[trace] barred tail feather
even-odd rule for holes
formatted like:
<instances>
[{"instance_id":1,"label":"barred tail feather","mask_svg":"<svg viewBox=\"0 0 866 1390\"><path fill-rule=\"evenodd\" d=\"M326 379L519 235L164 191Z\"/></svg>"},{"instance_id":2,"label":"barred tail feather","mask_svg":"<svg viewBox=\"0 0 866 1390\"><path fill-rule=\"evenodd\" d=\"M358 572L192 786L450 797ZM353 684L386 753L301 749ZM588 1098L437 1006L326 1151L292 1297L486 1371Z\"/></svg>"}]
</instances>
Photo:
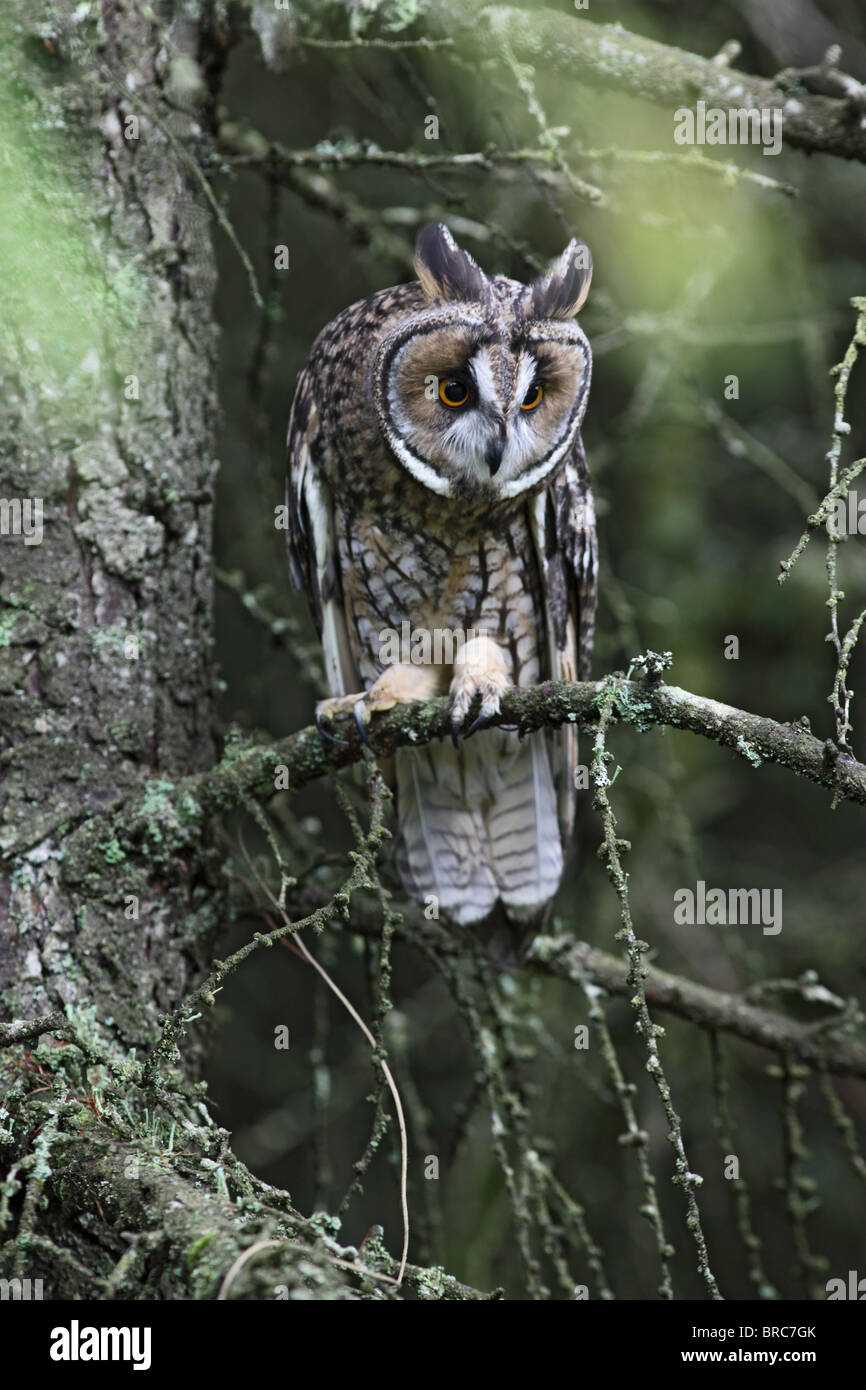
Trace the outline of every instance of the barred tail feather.
<instances>
[{"instance_id":1,"label":"barred tail feather","mask_svg":"<svg viewBox=\"0 0 866 1390\"><path fill-rule=\"evenodd\" d=\"M491 731L465 744L459 751L444 743L419 750L399 749L396 758L398 829L396 863L407 892L421 900L435 894L439 909L460 925L478 922L490 913L500 898L509 916L521 921L533 916L556 893L562 869L562 847L557 831L556 798L544 734L539 731L520 743L514 735Z\"/></svg>"},{"instance_id":2,"label":"barred tail feather","mask_svg":"<svg viewBox=\"0 0 866 1390\"><path fill-rule=\"evenodd\" d=\"M535 915L556 893L563 869L563 850L558 829L556 797L544 733L539 730L519 745L514 761L501 772L502 785L486 818L492 868L508 916L522 922Z\"/></svg>"},{"instance_id":3,"label":"barred tail feather","mask_svg":"<svg viewBox=\"0 0 866 1390\"><path fill-rule=\"evenodd\" d=\"M412 896L423 900L434 894L439 909L461 925L485 918L497 902L498 889L490 867L483 816L476 802L467 804L461 785L460 753L444 744L424 750L398 749L396 759L398 826L396 861L404 886Z\"/></svg>"}]
</instances>

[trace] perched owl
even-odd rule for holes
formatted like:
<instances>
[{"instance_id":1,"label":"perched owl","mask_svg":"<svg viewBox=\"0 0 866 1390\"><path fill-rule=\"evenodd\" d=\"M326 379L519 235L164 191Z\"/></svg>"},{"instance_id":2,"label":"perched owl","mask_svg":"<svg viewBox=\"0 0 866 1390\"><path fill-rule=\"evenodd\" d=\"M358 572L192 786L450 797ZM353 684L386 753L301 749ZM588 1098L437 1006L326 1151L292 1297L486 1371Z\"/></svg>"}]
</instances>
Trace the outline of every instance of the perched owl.
<instances>
[{"instance_id":1,"label":"perched owl","mask_svg":"<svg viewBox=\"0 0 866 1390\"><path fill-rule=\"evenodd\" d=\"M459 924L477 923L501 903L510 922L535 923L557 890L573 819L578 736L573 728L527 736L498 727L483 731L507 687L589 675L598 562L593 501L579 432L592 373L589 342L574 320L590 286L591 262L586 246L573 240L543 277L527 285L500 275L488 276L440 223L423 228L416 245L416 281L380 291L342 311L319 335L298 381L288 433L289 559L294 582L307 593L322 642L331 698L319 704L317 722L351 710L364 734L369 717L396 704L450 693L454 742L397 750L393 771L397 812L396 863L407 892L422 900L434 895L443 914Z\"/></svg>"}]
</instances>

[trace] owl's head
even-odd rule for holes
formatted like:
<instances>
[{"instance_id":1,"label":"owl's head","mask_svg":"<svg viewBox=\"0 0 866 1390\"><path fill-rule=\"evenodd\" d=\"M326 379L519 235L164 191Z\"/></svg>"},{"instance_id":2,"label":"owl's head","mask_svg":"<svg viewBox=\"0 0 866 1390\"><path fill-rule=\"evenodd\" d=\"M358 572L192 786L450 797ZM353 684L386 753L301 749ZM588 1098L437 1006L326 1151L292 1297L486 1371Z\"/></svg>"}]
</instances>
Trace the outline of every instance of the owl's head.
<instances>
[{"instance_id":1,"label":"owl's head","mask_svg":"<svg viewBox=\"0 0 866 1390\"><path fill-rule=\"evenodd\" d=\"M444 497L482 499L494 503L519 498L543 487L573 448L587 400L591 369L590 345L574 318L586 298L591 278L591 257L584 243L572 240L546 274L527 285L499 276L487 276L442 224L429 224L418 235L415 263L424 304L383 338L374 364L374 395L381 428L396 459L423 486Z\"/></svg>"}]
</instances>

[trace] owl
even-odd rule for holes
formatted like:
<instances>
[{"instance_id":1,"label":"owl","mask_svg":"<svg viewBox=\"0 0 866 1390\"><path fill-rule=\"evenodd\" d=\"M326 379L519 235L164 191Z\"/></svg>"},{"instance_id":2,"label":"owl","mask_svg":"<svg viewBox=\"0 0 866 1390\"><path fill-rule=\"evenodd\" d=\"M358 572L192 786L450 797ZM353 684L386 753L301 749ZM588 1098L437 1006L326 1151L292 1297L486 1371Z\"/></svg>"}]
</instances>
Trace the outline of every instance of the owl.
<instances>
[{"instance_id":1,"label":"owl","mask_svg":"<svg viewBox=\"0 0 866 1390\"><path fill-rule=\"evenodd\" d=\"M508 687L588 677L593 637L597 568L594 507L580 433L591 376L591 346L574 319L588 292L592 266L587 246L573 239L546 274L528 284L484 272L442 224L428 224L417 237L415 281L377 292L345 309L319 334L297 383L288 432L288 549L293 582L307 594L321 639L330 697L317 707L321 731L336 731L336 717L351 713L366 739L369 720L400 703L449 694L453 741L397 750L390 772L396 800L395 862L406 891L460 925L482 922L500 903L509 921L522 929L540 920L558 887L574 818L577 732L571 727L519 737L516 730L488 725Z\"/></svg>"}]
</instances>

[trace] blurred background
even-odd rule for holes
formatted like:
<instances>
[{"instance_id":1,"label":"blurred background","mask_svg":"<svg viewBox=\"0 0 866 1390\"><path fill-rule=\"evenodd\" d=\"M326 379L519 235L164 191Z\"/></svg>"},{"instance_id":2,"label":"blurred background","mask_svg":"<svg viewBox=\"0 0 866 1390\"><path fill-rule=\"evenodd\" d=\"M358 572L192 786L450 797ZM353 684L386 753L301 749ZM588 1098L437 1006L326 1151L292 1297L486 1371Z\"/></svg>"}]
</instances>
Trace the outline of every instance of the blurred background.
<instances>
[{"instance_id":1,"label":"blurred background","mask_svg":"<svg viewBox=\"0 0 866 1390\"><path fill-rule=\"evenodd\" d=\"M746 171L741 177L687 164L673 138L674 109L534 73L544 130L526 78L481 49L314 46L295 38L299 13L307 36L399 40L429 32L422 21L398 28L419 6L328 6L280 15L262 5L227 63L220 98L229 144L347 151L360 141L424 156L556 147L554 160L465 171L403 167L246 168L221 155L216 188L260 285L266 309L258 311L236 249L219 233L222 427L216 545L222 722L276 737L308 724L318 695L318 647L303 597L293 592L273 509L283 500L285 431L296 377L319 330L350 302L412 276L410 254L417 227L442 219L486 269L528 279L577 233L593 250L594 283L581 320L595 351L592 393L583 432L597 502L602 560L594 676L625 669L646 648L672 651L671 684L783 721L806 715L819 738L834 735L824 535L818 531L783 588L776 578L827 485L834 407L830 372L853 335L852 295L866 294L866 168L826 156L706 146L704 158ZM634 846L627 862L634 925L660 967L719 990L747 991L799 1019L829 1015L790 984L809 969L838 997L864 996L864 812L779 768L753 769L745 759L686 733L616 729L610 742L621 770L611 793L620 833ZM866 1118L863 1083L788 1076L788 1107L777 1057L745 1043L720 1040L732 1139L720 1133L709 1038L699 1027L656 1014L667 1029L661 1049L698 1191L712 1266L726 1297L803 1296L864 1262L864 1166L853 1150ZM280 949L254 956L225 989L209 1074L211 1093L240 1157L269 1182L287 1187L301 1212L338 1210L374 1124L374 1072L362 1037L302 960ZM413 1261L440 1263L465 1282L524 1298L530 1291L467 1017L428 958L396 940L387 1038L409 1118ZM533 1144L583 1211L616 1297L655 1298L660 1274L635 1151L617 1141L625 1125L593 1032L587 1052L574 1050L574 1028L587 1021L587 1000L565 983L491 969L484 1005L513 1040ZM680 0L630 5L595 0L579 20L610 24L710 58L731 38L743 45L735 66L760 76L819 61L830 42L842 44L842 69L866 81L862 6L853 0L728 0L699 8ZM703 1296L662 1111L626 999L609 999L604 1012L643 1127L670 1242L678 1297ZM303 882L332 885L352 838L329 779L274 807L292 872ZM557 927L615 954L618 905L599 859L600 823L583 796L576 853L557 899ZM783 931L674 924L673 893L702 879L708 886L783 889ZM390 1251L400 1253L399 1154L391 1127L342 1217L341 1242L358 1244L380 1222ZM365 1019L374 1011L375 947L344 926L309 943ZM866 547L856 535L839 549L844 632L866 602ZM852 377L843 465L866 453L866 362ZM731 1182L724 1178L723 1154L737 1154L761 1251L746 1249ZM227 947L261 928L240 887ZM238 831L269 871L256 826L232 827L226 864L237 866ZM538 1253L550 1297L568 1297L568 1282ZM853 700L854 752L866 756L866 711ZM571 1278L597 1291L584 1254L571 1258ZM866 655L853 658L849 684L860 691ZM439 1180L424 1180L425 1156L439 1157ZM274 1028L289 1027L290 1049L274 1049ZM274 268L276 246L288 247L289 269ZM424 138L429 116L438 117L438 141ZM728 637L739 638L739 659L725 659Z\"/></svg>"}]
</instances>

